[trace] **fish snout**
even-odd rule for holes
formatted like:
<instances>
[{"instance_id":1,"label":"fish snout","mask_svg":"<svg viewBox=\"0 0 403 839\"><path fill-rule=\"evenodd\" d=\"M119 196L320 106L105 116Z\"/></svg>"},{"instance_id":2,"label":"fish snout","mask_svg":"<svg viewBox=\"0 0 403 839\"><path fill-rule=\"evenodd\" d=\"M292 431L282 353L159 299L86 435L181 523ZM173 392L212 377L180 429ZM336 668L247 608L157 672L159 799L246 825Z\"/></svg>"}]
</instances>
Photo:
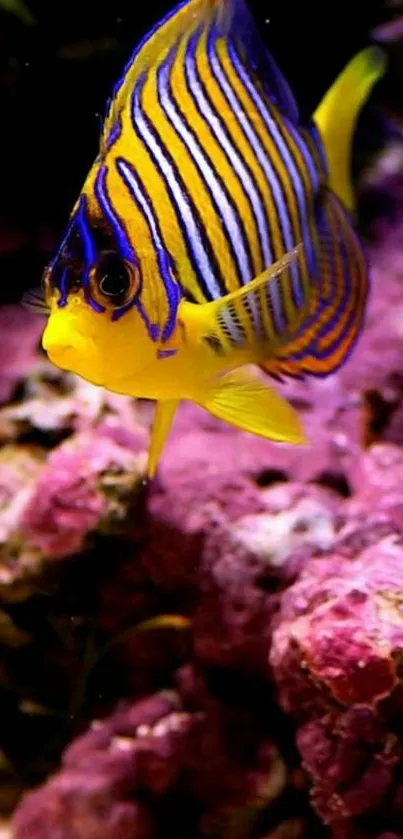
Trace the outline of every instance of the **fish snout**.
<instances>
[{"instance_id":1,"label":"fish snout","mask_svg":"<svg viewBox=\"0 0 403 839\"><path fill-rule=\"evenodd\" d=\"M71 360L72 352L74 355L74 348L70 345L51 344L43 345L46 352L50 360L59 366L64 366L68 363L69 355Z\"/></svg>"},{"instance_id":2,"label":"fish snout","mask_svg":"<svg viewBox=\"0 0 403 839\"><path fill-rule=\"evenodd\" d=\"M59 318L51 315L45 328L42 338L42 346L52 362L62 366L66 366L80 355L88 351L87 342L84 337L79 334L76 329L72 329L70 325L64 325Z\"/></svg>"},{"instance_id":3,"label":"fish snout","mask_svg":"<svg viewBox=\"0 0 403 839\"><path fill-rule=\"evenodd\" d=\"M46 353L53 355L62 356L73 349L73 345L72 342L67 335L60 334L53 328L50 322L45 329L42 338L42 346Z\"/></svg>"}]
</instances>

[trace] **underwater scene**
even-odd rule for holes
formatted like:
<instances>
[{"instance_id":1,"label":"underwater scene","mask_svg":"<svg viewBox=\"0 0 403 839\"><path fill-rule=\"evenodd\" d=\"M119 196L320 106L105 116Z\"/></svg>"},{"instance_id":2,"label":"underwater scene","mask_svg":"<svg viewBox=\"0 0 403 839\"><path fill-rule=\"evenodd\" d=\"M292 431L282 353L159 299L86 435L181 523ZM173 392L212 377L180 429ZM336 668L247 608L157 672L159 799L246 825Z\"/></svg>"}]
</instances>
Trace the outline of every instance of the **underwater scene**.
<instances>
[{"instance_id":1,"label":"underwater scene","mask_svg":"<svg viewBox=\"0 0 403 839\"><path fill-rule=\"evenodd\" d=\"M403 839L403 0L286 4L281 0L113 0L0 0L1 185L0 190L0 839Z\"/></svg>"}]
</instances>

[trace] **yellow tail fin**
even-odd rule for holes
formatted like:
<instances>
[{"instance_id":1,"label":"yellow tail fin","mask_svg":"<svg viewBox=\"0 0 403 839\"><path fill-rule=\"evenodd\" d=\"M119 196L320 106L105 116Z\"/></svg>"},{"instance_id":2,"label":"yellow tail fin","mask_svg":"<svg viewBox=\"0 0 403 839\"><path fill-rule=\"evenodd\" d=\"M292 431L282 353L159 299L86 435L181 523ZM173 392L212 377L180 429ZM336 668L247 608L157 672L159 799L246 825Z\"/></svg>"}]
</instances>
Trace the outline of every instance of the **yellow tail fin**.
<instances>
[{"instance_id":1,"label":"yellow tail fin","mask_svg":"<svg viewBox=\"0 0 403 839\"><path fill-rule=\"evenodd\" d=\"M343 70L325 95L314 114L314 120L323 141L330 171L330 185L349 211L354 211L355 206L354 195L351 182L351 163L352 141L359 113L369 96L373 87L385 72L386 66L386 57L380 48L372 46L365 49L355 56Z\"/></svg>"}]
</instances>

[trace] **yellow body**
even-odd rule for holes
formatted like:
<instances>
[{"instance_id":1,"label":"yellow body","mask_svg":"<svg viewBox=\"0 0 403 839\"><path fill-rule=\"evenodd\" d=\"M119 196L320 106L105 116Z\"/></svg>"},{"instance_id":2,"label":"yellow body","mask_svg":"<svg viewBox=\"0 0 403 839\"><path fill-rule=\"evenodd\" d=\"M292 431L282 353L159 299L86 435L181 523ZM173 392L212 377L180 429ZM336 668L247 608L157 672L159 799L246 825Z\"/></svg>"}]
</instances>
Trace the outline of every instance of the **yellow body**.
<instances>
[{"instance_id":1,"label":"yellow body","mask_svg":"<svg viewBox=\"0 0 403 839\"><path fill-rule=\"evenodd\" d=\"M72 371L91 383L121 394L156 400L158 405L150 451L148 473L153 476L177 406L181 400L190 400L209 410L212 414L247 431L275 440L297 444L306 441L297 415L287 401L256 379L250 378L239 368L259 360L258 350L253 346L227 353L224 358L218 357L204 340L206 326L210 326L226 303L224 299L200 306L183 301L180 305L178 318L171 340L164 344L164 350L174 349L175 355L162 361L158 358L158 346L147 340L146 329L140 337L142 352L138 360L130 352L132 331L139 337L138 317L134 311L127 313L118 330L111 320L94 315L81 294L70 298L67 309L59 309L56 298L51 305L51 312L42 340L43 346L51 361L60 368ZM254 281L256 287L266 284L297 255L291 254ZM252 285L231 295L231 304L235 297L249 293Z\"/></svg>"},{"instance_id":2,"label":"yellow body","mask_svg":"<svg viewBox=\"0 0 403 839\"><path fill-rule=\"evenodd\" d=\"M121 394L157 400L156 419L150 447L149 474L153 475L178 403L182 400L191 400L221 419L245 430L269 439L296 444L304 442L305 438L298 416L290 405L265 383L246 374L242 368L250 363L263 364L268 368L280 350L286 358L287 334L283 336L283 345L267 339L262 343L250 332L244 344L234 347L228 341L219 316L224 312L233 312L253 295L260 296L275 279L286 275L294 261L306 258L297 247L242 288L231 288L231 271L228 280L228 294L207 303L201 297L193 303L181 299L173 329L168 340L152 339L136 308L129 309L119 321L113 321L108 310L100 313L89 306L82 290L73 291L61 307L58 290L48 288L47 301L50 311L43 337L43 346L51 361L60 368L72 371L90 382ZM330 162L330 185L343 201L352 206L352 194L348 176L351 135L357 114L374 83L383 71L383 60L374 60L373 50L366 50L351 62L324 99L314 117ZM154 312L156 323L165 304L163 291L156 278L157 266L155 254L141 252L147 240L145 219L134 222L130 215L130 203L123 193L117 196L117 204L123 208L127 205L127 229L129 238L134 240L146 272L143 280L145 309ZM132 85L143 68L135 62L113 104L108 120L110 129L117 114L127 119L123 106L126 87ZM169 232L174 225L166 195L161 194L157 201L165 202L164 218ZM298 313L290 313L290 320L297 329L298 319L308 316L309 305ZM96 163L83 191L90 197L97 170ZM167 27L181 27L181 17L187 18L192 2ZM166 42L156 33L153 43L153 50L167 50ZM221 352L217 353L206 338L213 334L220 339ZM217 257L225 262L224 242L220 251L220 230L217 234ZM154 61L146 46L142 62ZM202 0L193 0L196 11L204 6ZM146 177L148 164L145 155L141 162ZM109 177L109 189L114 189L113 172ZM181 272L186 274L184 253ZM342 120L340 114L340 96L343 100ZM123 189L116 179L116 190ZM102 147L101 157L108 153ZM253 257L258 265L258 252ZM194 178L191 186L197 191Z\"/></svg>"},{"instance_id":3,"label":"yellow body","mask_svg":"<svg viewBox=\"0 0 403 839\"><path fill-rule=\"evenodd\" d=\"M70 369L73 364L76 373L94 384L104 386L115 392L153 400L178 399L196 400L204 391L206 383L222 371L223 363L206 344L198 342L196 328L194 334L189 324L186 329L179 317L174 333L164 349L174 348L178 351L176 355L161 362L157 355L158 346L148 342L145 327L141 336L137 313L133 311L128 313L118 331L114 323L95 317L82 300L78 297L70 302L68 312L54 307L43 338L43 345L51 361L61 368ZM137 362L130 350L130 338L134 328L142 343L143 351ZM231 361L225 358L225 370L231 367ZM68 342L73 334L74 346L69 347ZM253 360L245 355L244 364ZM62 339L66 334L66 346ZM206 371L204 376L200 371Z\"/></svg>"}]
</instances>

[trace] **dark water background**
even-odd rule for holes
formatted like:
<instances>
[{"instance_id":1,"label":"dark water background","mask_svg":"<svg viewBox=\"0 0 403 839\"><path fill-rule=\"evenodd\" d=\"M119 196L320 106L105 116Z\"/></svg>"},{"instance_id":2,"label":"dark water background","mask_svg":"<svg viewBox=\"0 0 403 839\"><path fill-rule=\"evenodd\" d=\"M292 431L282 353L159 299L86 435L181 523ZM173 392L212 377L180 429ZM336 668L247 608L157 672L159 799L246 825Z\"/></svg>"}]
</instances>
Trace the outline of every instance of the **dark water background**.
<instances>
[{"instance_id":1,"label":"dark water background","mask_svg":"<svg viewBox=\"0 0 403 839\"><path fill-rule=\"evenodd\" d=\"M18 299L23 290L38 284L44 265L52 254L87 171L95 157L105 102L136 41L173 5L167 0L152 0L146 3L129 0L25 0L36 23L29 25L12 14L0 10L0 112L1 116L0 239L0 302ZM313 0L251 0L251 6L270 47L290 81L304 114L312 111L335 76L354 53L368 42L373 27L399 13L399 1L393 0L341 0L318 3ZM391 62L388 77L379 87L376 97L385 108L398 107L403 77L401 49L390 49ZM363 116L356 145L356 165L381 142L383 128L370 106Z\"/></svg>"}]
</instances>

